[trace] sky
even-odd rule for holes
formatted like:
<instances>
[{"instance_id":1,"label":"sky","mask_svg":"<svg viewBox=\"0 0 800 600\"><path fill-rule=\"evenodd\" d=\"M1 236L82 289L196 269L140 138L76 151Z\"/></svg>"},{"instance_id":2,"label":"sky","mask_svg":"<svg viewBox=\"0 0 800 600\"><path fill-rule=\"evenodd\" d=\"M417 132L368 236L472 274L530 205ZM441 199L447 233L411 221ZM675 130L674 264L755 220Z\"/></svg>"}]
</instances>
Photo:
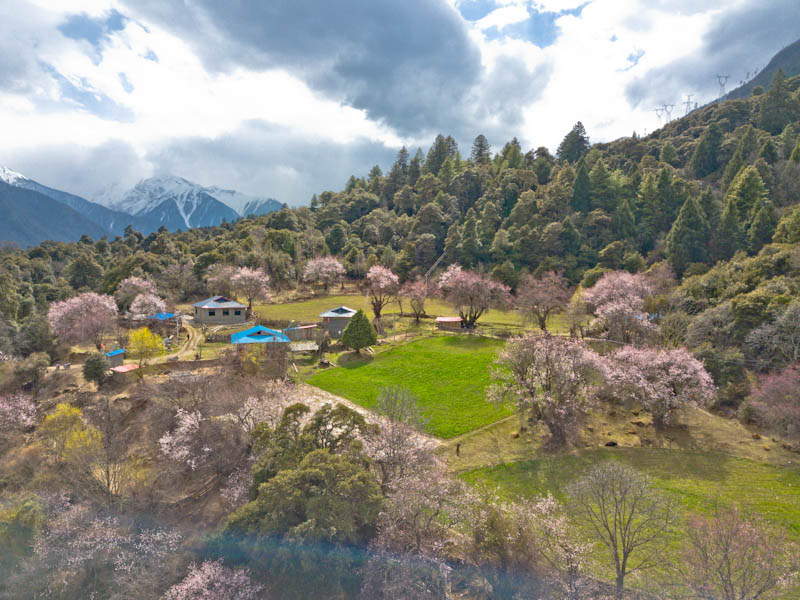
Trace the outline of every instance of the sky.
<instances>
[{"instance_id":1,"label":"sky","mask_svg":"<svg viewBox=\"0 0 800 600\"><path fill-rule=\"evenodd\" d=\"M800 37L800 8L796 0L365 0L235 0L1 0L0 5L0 164L21 172L43 184L91 198L108 189L124 190L146 177L169 174L254 195L272 197L292 205L307 204L315 192L341 189L350 175L365 176L374 163L387 171L401 146L426 151L437 133L453 135L466 157L476 135L484 133L495 151L516 135L525 150L545 145L554 153L563 136L580 119L593 143L652 131L660 125L654 107L673 103L672 117L683 115L687 93L702 105L718 96L717 74L730 74L729 90L766 65L772 55Z\"/></svg>"}]
</instances>

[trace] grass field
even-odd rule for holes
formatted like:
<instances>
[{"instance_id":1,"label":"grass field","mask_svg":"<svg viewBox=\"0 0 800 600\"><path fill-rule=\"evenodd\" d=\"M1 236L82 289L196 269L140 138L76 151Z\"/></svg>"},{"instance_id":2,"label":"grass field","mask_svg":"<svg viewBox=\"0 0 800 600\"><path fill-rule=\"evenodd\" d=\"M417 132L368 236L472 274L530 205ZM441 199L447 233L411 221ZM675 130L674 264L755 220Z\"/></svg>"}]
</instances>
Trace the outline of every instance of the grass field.
<instances>
[{"instance_id":1,"label":"grass field","mask_svg":"<svg viewBox=\"0 0 800 600\"><path fill-rule=\"evenodd\" d=\"M385 386L402 386L408 388L418 399L421 412L428 422L427 429L431 434L444 438L450 438L492 423L511 414L511 407L497 407L485 399L485 389L489 382L489 368L502 344L499 340L470 336L447 336L419 340L381 352L374 357L344 362L342 366L317 373L308 378L308 383L349 399L367 408L374 408L379 391Z\"/></svg>"},{"instance_id":2,"label":"grass field","mask_svg":"<svg viewBox=\"0 0 800 600\"><path fill-rule=\"evenodd\" d=\"M601 448L570 455L560 455L477 469L463 473L462 477L473 484L484 483L494 487L502 497L512 498L541 496L549 493L564 502L568 485L594 465L611 460L626 464L649 476L653 487L680 502L686 514L710 514L715 506L728 507L736 503L774 523L796 541L800 542L800 471L711 452L696 452L651 448ZM605 548L596 546L592 552L592 573L611 582L613 576ZM668 538L663 564L673 564L679 560L683 541L683 529L679 525ZM651 576L660 579L671 579L671 573L657 569ZM629 582L640 589L647 589L647 578ZM795 588L781 598L795 598L799 590Z\"/></svg>"},{"instance_id":3,"label":"grass field","mask_svg":"<svg viewBox=\"0 0 800 600\"><path fill-rule=\"evenodd\" d=\"M372 310L367 297L363 294L359 295L348 294L323 296L301 301L276 304L263 304L255 305L254 309L261 318L280 320L295 320L303 322L317 322L321 313L337 306L344 305L357 310L362 308L371 318ZM496 325L508 325L518 327L525 325L521 315L515 311L490 310L479 320L478 324ZM457 314L451 306L439 299L433 299L426 302L426 313L431 317ZM400 311L397 302L391 302L383 311L384 316L398 315ZM553 325L557 330L562 324L562 319L557 316L553 320ZM404 302L404 311L409 312L411 307ZM429 319L427 323L432 324Z\"/></svg>"}]
</instances>

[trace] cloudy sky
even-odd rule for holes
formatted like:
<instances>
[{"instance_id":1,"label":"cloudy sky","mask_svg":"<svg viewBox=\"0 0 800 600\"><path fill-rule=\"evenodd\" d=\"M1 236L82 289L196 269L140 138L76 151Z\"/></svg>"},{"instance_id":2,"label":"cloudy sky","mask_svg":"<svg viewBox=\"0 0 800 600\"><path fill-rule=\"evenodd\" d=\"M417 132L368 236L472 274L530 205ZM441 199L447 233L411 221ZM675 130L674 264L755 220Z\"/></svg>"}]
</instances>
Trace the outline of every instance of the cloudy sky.
<instances>
[{"instance_id":1,"label":"cloudy sky","mask_svg":"<svg viewBox=\"0 0 800 600\"><path fill-rule=\"evenodd\" d=\"M794 0L229 0L0 0L0 164L21 171L38 182L89 197L110 186L129 187L142 177L171 173L198 182L276 198L293 205L307 203L313 192L341 188L350 174L364 175L375 162L387 168L401 145L426 149L439 131L456 137L465 156L476 134L485 133L494 149L516 135L525 149L545 145L554 150L575 121L582 120L592 141L604 141L658 127L655 105L674 104L673 116L681 114L687 93L702 104L717 96L716 73L731 74L730 89L800 35L800 9Z\"/></svg>"}]
</instances>

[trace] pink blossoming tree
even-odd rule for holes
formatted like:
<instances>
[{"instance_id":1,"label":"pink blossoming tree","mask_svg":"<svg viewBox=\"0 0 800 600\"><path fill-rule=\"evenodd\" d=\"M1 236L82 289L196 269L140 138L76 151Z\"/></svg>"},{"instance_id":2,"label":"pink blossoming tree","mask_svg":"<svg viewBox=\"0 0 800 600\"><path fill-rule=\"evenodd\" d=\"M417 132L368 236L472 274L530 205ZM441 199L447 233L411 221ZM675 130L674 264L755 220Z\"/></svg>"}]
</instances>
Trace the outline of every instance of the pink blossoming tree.
<instances>
[{"instance_id":1,"label":"pink blossoming tree","mask_svg":"<svg viewBox=\"0 0 800 600\"><path fill-rule=\"evenodd\" d=\"M158 313L162 313L166 311L166 304L161 298L154 294L150 293L139 293L130 305L130 311L133 315L142 316L149 316Z\"/></svg>"},{"instance_id":2,"label":"pink blossoming tree","mask_svg":"<svg viewBox=\"0 0 800 600\"><path fill-rule=\"evenodd\" d=\"M117 305L112 297L91 292L87 292L64 301L51 304L48 314L48 319L60 342L72 344L94 342L99 350L101 344L102 335L115 327L118 312Z\"/></svg>"},{"instance_id":3,"label":"pink blossoming tree","mask_svg":"<svg viewBox=\"0 0 800 600\"><path fill-rule=\"evenodd\" d=\"M551 435L551 445L564 446L573 432L578 417L585 412L591 399L592 381L596 373L603 371L603 361L599 356L578 340L530 334L510 340L500 354L492 373L493 384L489 389L489 397L496 403L510 401L515 404L522 424L541 422L545 424Z\"/></svg>"},{"instance_id":4,"label":"pink blossoming tree","mask_svg":"<svg viewBox=\"0 0 800 600\"><path fill-rule=\"evenodd\" d=\"M323 285L325 291L327 292L330 285L340 280L345 275L345 270L342 264L338 259L328 256L309 260L305 267L303 275L303 280L310 283L319 283Z\"/></svg>"},{"instance_id":5,"label":"pink blossoming tree","mask_svg":"<svg viewBox=\"0 0 800 600\"><path fill-rule=\"evenodd\" d=\"M267 300L270 296L269 288L270 276L262 269L254 269L246 267L241 267L233 272L231 279L231 284L234 292L246 298L248 302L248 310L252 310L253 300Z\"/></svg>"},{"instance_id":6,"label":"pink blossoming tree","mask_svg":"<svg viewBox=\"0 0 800 600\"><path fill-rule=\"evenodd\" d=\"M796 365L777 372L761 377L748 400L749 404L753 408L755 419L758 423L765 426L794 441L800 441L800 396L798 392L800 388L800 365Z\"/></svg>"},{"instance_id":7,"label":"pink blossoming tree","mask_svg":"<svg viewBox=\"0 0 800 600\"><path fill-rule=\"evenodd\" d=\"M425 280L418 279L412 282L407 282L398 292L399 297L408 299L411 306L411 310L414 315L416 323L419 323L421 317L425 316L425 303L428 298L433 295L434 289L429 286Z\"/></svg>"},{"instance_id":8,"label":"pink blossoming tree","mask_svg":"<svg viewBox=\"0 0 800 600\"><path fill-rule=\"evenodd\" d=\"M115 298L120 309L124 311L128 309L135 298L141 294L146 294L157 295L156 287L153 282L143 278L135 276L131 276L120 282L115 293Z\"/></svg>"},{"instance_id":9,"label":"pink blossoming tree","mask_svg":"<svg viewBox=\"0 0 800 600\"><path fill-rule=\"evenodd\" d=\"M370 300L376 320L380 318L382 309L395 297L399 287L399 277L389 269L380 265L374 265L367 271L366 278Z\"/></svg>"},{"instance_id":10,"label":"pink blossoming tree","mask_svg":"<svg viewBox=\"0 0 800 600\"><path fill-rule=\"evenodd\" d=\"M712 398L715 391L713 380L700 362L684 349L657 349L626 346L615 352L605 361L605 378L611 392L636 401L652 414L654 426L660 428L668 424L676 409L686 404L704 405Z\"/></svg>"},{"instance_id":11,"label":"pink blossoming tree","mask_svg":"<svg viewBox=\"0 0 800 600\"><path fill-rule=\"evenodd\" d=\"M507 308L511 303L510 291L508 287L491 279L487 276L473 271L465 271L459 265L453 264L442 274L439 280L439 288L447 301L453 305L459 313L466 328L472 329L479 318L491 307Z\"/></svg>"},{"instance_id":12,"label":"pink blossoming tree","mask_svg":"<svg viewBox=\"0 0 800 600\"><path fill-rule=\"evenodd\" d=\"M36 412L36 405L31 401L29 397L22 395L10 395L8 396L0 396L0 432L6 433L14 431L24 430L31 427L35 424Z\"/></svg>"},{"instance_id":13,"label":"pink blossoming tree","mask_svg":"<svg viewBox=\"0 0 800 600\"><path fill-rule=\"evenodd\" d=\"M206 561L199 565L191 565L188 573L182 581L169 589L164 596L164 600L256 600L264 597L262 593L263 586L253 582L249 575L249 571L245 569L233 570L224 566L221 561Z\"/></svg>"},{"instance_id":14,"label":"pink blossoming tree","mask_svg":"<svg viewBox=\"0 0 800 600\"><path fill-rule=\"evenodd\" d=\"M624 271L615 271L604 274L594 286L584 291L583 299L589 310L593 312L603 326L609 339L626 343L640 342L647 338L656 329L644 309L644 300L653 293L654 288L645 276Z\"/></svg>"},{"instance_id":15,"label":"pink blossoming tree","mask_svg":"<svg viewBox=\"0 0 800 600\"><path fill-rule=\"evenodd\" d=\"M570 300L570 293L566 281L563 276L552 271L544 274L537 278L528 275L519 287L516 300L516 306L528 319L536 322L543 332L547 332L547 320L550 315L564 309Z\"/></svg>"}]
</instances>

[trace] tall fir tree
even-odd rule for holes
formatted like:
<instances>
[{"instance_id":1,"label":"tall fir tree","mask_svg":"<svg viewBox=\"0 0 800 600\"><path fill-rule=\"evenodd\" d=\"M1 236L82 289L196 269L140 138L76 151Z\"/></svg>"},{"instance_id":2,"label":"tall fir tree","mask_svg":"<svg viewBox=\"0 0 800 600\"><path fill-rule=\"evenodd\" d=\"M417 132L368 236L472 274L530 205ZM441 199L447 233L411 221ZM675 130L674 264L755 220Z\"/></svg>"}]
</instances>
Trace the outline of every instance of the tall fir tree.
<instances>
[{"instance_id":1,"label":"tall fir tree","mask_svg":"<svg viewBox=\"0 0 800 600\"><path fill-rule=\"evenodd\" d=\"M573 188L572 207L575 211L579 212L588 213L591 209L591 183L587 166L586 161L581 160L578 165Z\"/></svg>"},{"instance_id":2,"label":"tall fir tree","mask_svg":"<svg viewBox=\"0 0 800 600\"><path fill-rule=\"evenodd\" d=\"M471 152L471 160L476 164L488 164L491 157L491 151L489 143L487 139L483 134L479 134L474 140Z\"/></svg>"},{"instance_id":3,"label":"tall fir tree","mask_svg":"<svg viewBox=\"0 0 800 600\"><path fill-rule=\"evenodd\" d=\"M703 178L719 169L719 158L723 135L722 129L715 123L710 124L701 136L689 163L690 168L698 178Z\"/></svg>"},{"instance_id":4,"label":"tall fir tree","mask_svg":"<svg viewBox=\"0 0 800 600\"><path fill-rule=\"evenodd\" d=\"M346 347L356 351L360 355L360 349L371 346L377 343L377 335L375 329L368 319L363 310L359 310L351 318L348 324L342 334L342 344Z\"/></svg>"},{"instance_id":5,"label":"tall fir tree","mask_svg":"<svg viewBox=\"0 0 800 600\"><path fill-rule=\"evenodd\" d=\"M772 86L761 102L759 117L759 126L773 135L779 134L790 123L800 118L800 106L793 96L786 80L785 74L782 69L778 69L773 77Z\"/></svg>"},{"instance_id":6,"label":"tall fir tree","mask_svg":"<svg viewBox=\"0 0 800 600\"><path fill-rule=\"evenodd\" d=\"M570 132L565 137L559 146L557 152L558 159L571 163L575 163L589 151L589 140L584 127L580 121L575 124Z\"/></svg>"},{"instance_id":7,"label":"tall fir tree","mask_svg":"<svg viewBox=\"0 0 800 600\"><path fill-rule=\"evenodd\" d=\"M709 224L703 211L695 197L689 196L682 206L676 219L666 238L667 254L670 264L677 275L681 276L689 264L705 262L708 260L708 243L710 231Z\"/></svg>"},{"instance_id":8,"label":"tall fir tree","mask_svg":"<svg viewBox=\"0 0 800 600\"><path fill-rule=\"evenodd\" d=\"M604 161L601 159L596 161L590 173L591 197L591 208L594 209L600 208L610 215L615 212L617 202L615 185L610 172L606 168Z\"/></svg>"}]
</instances>

